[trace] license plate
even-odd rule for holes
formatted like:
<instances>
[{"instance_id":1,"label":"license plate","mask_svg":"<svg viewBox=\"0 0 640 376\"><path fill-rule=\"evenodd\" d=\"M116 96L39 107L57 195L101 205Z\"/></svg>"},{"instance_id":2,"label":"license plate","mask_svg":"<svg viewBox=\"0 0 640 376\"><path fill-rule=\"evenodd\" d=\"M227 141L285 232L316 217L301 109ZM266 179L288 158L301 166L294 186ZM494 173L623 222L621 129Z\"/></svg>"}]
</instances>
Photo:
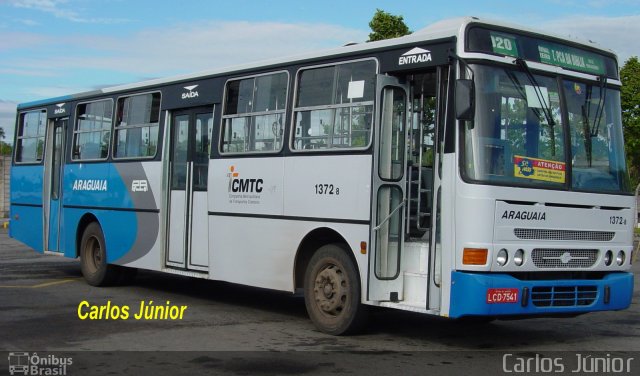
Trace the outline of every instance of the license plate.
<instances>
[{"instance_id":1,"label":"license plate","mask_svg":"<svg viewBox=\"0 0 640 376\"><path fill-rule=\"evenodd\" d=\"M515 288L489 288L487 292L486 302L489 304L504 303L518 303L518 295L519 289Z\"/></svg>"}]
</instances>

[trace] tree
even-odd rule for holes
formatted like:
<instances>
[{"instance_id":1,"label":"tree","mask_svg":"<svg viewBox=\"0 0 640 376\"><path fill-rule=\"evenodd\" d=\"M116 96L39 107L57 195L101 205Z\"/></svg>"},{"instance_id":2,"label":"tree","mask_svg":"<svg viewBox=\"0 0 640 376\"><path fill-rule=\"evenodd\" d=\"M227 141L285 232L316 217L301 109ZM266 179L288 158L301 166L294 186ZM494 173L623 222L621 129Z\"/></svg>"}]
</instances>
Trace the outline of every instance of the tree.
<instances>
[{"instance_id":1,"label":"tree","mask_svg":"<svg viewBox=\"0 0 640 376\"><path fill-rule=\"evenodd\" d=\"M621 96L622 118L625 140L625 149L627 156L632 183L636 186L640 180L640 63L636 55L627 60L620 71L621 83L622 81Z\"/></svg>"},{"instance_id":2,"label":"tree","mask_svg":"<svg viewBox=\"0 0 640 376\"><path fill-rule=\"evenodd\" d=\"M6 134L3 127L0 127L0 156L9 155L11 154L12 150L12 146L9 144L3 141L5 139L6 135Z\"/></svg>"},{"instance_id":3,"label":"tree","mask_svg":"<svg viewBox=\"0 0 640 376\"><path fill-rule=\"evenodd\" d=\"M411 32L403 20L403 16L396 16L377 8L372 20L368 23L373 33L369 33L369 42L399 37L411 34Z\"/></svg>"}]
</instances>

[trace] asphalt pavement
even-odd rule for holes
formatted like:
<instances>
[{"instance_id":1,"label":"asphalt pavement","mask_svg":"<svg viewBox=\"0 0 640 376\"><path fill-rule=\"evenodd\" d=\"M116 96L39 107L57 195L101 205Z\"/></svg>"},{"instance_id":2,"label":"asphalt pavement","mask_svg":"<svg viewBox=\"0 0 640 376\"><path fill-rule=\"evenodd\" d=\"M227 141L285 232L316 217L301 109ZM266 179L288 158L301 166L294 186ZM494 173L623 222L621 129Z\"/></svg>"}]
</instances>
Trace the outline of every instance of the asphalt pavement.
<instances>
[{"instance_id":1,"label":"asphalt pavement","mask_svg":"<svg viewBox=\"0 0 640 376\"><path fill-rule=\"evenodd\" d=\"M20 362L17 353L27 353L42 367L54 367L67 357L74 361L64 369L65 374L226 374L241 375L264 374L465 374L494 374L510 370L517 375L521 363L544 373L549 364L556 373L563 364L562 373L571 373L585 357L604 359L600 365L612 367L631 358L630 371L635 375L640 369L640 268L637 263L632 268L636 275L634 299L630 308L624 311L592 313L573 318L546 318L486 323L466 323L435 318L413 313L386 309L375 309L364 334L347 337L330 336L316 330L306 315L303 298L287 293L147 271L140 271L133 285L103 288L92 287L83 282L78 260L51 255L41 255L8 237L6 230L0 228L0 353L0 375L7 370L11 362ZM141 304L152 307L185 307L182 319L135 319ZM123 320L122 309L129 306L128 318Z\"/></svg>"}]
</instances>

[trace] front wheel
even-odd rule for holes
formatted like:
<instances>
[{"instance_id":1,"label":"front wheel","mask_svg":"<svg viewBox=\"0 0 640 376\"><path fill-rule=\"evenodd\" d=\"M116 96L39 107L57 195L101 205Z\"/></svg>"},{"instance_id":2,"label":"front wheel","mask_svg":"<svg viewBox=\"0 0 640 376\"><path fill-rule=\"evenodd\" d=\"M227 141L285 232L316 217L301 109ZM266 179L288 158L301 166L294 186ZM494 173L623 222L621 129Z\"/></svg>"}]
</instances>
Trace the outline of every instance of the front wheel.
<instances>
[{"instance_id":1,"label":"front wheel","mask_svg":"<svg viewBox=\"0 0 640 376\"><path fill-rule=\"evenodd\" d=\"M319 248L311 259L307 268L304 281L305 303L308 314L317 328L323 332L334 335L339 335L353 333L361 329L366 321L366 308L360 303L361 295L360 281L353 262L347 253L348 251L336 244L330 244Z\"/></svg>"},{"instance_id":2,"label":"front wheel","mask_svg":"<svg viewBox=\"0 0 640 376\"><path fill-rule=\"evenodd\" d=\"M120 269L115 265L111 265L107 264L107 255L104 237L100 225L96 222L92 222L84 230L80 245L81 270L84 278L89 285L96 286L105 286L112 285L117 281L120 276Z\"/></svg>"}]
</instances>

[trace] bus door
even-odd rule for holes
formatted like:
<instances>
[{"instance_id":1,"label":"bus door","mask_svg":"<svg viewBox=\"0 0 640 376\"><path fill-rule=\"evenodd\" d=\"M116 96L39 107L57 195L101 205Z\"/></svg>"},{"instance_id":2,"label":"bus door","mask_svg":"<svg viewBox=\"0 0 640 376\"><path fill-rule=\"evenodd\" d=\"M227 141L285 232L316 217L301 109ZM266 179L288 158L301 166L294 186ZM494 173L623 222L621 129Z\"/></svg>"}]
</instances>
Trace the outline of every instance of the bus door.
<instances>
[{"instance_id":1,"label":"bus door","mask_svg":"<svg viewBox=\"0 0 640 376\"><path fill-rule=\"evenodd\" d=\"M208 232L207 189L208 169L213 123L214 107L204 107L174 112L171 117L170 131L169 184L169 207L167 231L168 238L167 266L193 270L208 271Z\"/></svg>"},{"instance_id":2,"label":"bus door","mask_svg":"<svg viewBox=\"0 0 640 376\"><path fill-rule=\"evenodd\" d=\"M448 184L443 182L447 179L450 185L453 180L442 174L449 174L443 170L444 146L445 132L453 132L452 127L447 124L447 114L450 109L452 101L450 97L451 91L449 87L450 83L451 70L449 66L440 66L437 70L437 86L435 120L435 156L433 180L433 204L431 220L431 251L430 263L429 304L428 309L440 309L442 292L441 287L443 276L443 257L442 236L443 228L441 219L442 217L443 195L451 193L453 187L446 185Z\"/></svg>"},{"instance_id":3,"label":"bus door","mask_svg":"<svg viewBox=\"0 0 640 376\"><path fill-rule=\"evenodd\" d=\"M60 233L62 229L62 196L63 192L62 185L64 166L64 152L65 140L68 118L63 118L50 121L46 136L46 143L47 147L45 159L45 182L43 195L44 199L45 241L45 251L58 252L62 252L60 244Z\"/></svg>"},{"instance_id":4,"label":"bus door","mask_svg":"<svg viewBox=\"0 0 640 376\"><path fill-rule=\"evenodd\" d=\"M406 179L405 174L407 163L405 146L407 135L407 107L408 89L406 85L401 85L395 77L379 75L377 81L377 98L379 103L376 114L372 206L372 222L371 249L369 263L369 284L368 299L378 301L398 301L403 299L403 277L401 273L401 262L403 243L403 235L405 231Z\"/></svg>"}]
</instances>

